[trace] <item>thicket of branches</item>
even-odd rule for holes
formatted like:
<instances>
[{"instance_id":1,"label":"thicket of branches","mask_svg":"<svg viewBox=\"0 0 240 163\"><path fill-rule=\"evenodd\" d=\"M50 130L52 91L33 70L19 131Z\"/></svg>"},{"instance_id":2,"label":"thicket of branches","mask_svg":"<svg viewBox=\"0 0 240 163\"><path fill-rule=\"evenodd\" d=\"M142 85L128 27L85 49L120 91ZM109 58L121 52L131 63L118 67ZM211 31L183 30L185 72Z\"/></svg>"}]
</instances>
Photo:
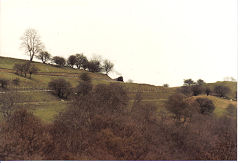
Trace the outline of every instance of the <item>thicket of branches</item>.
<instances>
[{"instance_id":1,"label":"thicket of branches","mask_svg":"<svg viewBox=\"0 0 240 163\"><path fill-rule=\"evenodd\" d=\"M225 116L221 118L216 117L212 114L213 104L205 99L195 100L179 94L171 96L166 103L166 107L171 113L158 112L156 106L151 104L142 102L141 94L137 92L134 102L130 103L126 92L120 84L98 85L93 88L91 83L91 79L85 75L81 75L77 89L78 93L74 95L73 102L66 111L59 114L53 123L48 125L43 123L31 113L23 109L19 109L5 117L0 128L0 160L236 160L237 148L236 135L236 121L230 116ZM229 105L229 115L233 113L235 107Z\"/></svg>"},{"instance_id":2,"label":"thicket of branches","mask_svg":"<svg viewBox=\"0 0 240 163\"><path fill-rule=\"evenodd\" d=\"M33 73L34 74L38 72L39 70L35 65L30 62L24 62L26 63L19 64L15 64L14 66L14 70L15 70L17 75L21 75L22 77L24 74L24 78L25 76L26 78L28 73L29 75L30 80Z\"/></svg>"}]
</instances>

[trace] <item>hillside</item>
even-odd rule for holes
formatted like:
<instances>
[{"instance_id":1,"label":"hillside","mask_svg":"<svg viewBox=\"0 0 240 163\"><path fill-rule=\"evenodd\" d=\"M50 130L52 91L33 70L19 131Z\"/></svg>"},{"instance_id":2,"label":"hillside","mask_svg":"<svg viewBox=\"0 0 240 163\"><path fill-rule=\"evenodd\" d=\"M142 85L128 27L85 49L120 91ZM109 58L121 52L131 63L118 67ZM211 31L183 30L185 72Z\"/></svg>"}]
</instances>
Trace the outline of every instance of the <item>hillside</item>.
<instances>
[{"instance_id":1,"label":"hillside","mask_svg":"<svg viewBox=\"0 0 240 163\"><path fill-rule=\"evenodd\" d=\"M214 96L198 95L200 96L196 96L190 97L195 99L199 97L203 98L207 98L211 100L212 100L213 104L215 105L215 109L213 113L218 116L220 116L224 115L225 112L226 114L226 109L229 104L233 104L236 108L237 107L237 103L238 102L229 100L221 98L219 98Z\"/></svg>"},{"instance_id":2,"label":"hillside","mask_svg":"<svg viewBox=\"0 0 240 163\"><path fill-rule=\"evenodd\" d=\"M10 82L7 90L13 90L18 89L21 93L22 99L22 103L18 103L18 107L22 107L24 108L27 106L29 110L33 111L34 114L38 116L46 122L51 122L58 113L62 111L67 107L69 102L64 101L54 96L49 92L40 91L48 88L48 84L52 79L63 78L71 83L74 88L78 85L79 77L84 72L88 73L92 80L93 85L102 84L116 83L117 82L106 75L101 73L93 73L86 71L73 69L68 67L60 68L53 65L40 63L38 62L33 62L33 64L37 66L39 70L38 74L33 74L31 79L16 75L13 69L15 63L22 63L26 62L26 60L4 57L0 57L0 77L11 81L16 78L20 78L20 84L17 88ZM163 106L164 101L167 100L168 96L172 94L176 91L176 88L167 88L159 86L158 87L151 85L147 84L143 84L129 83L118 82L126 89L130 98L130 103L132 102L137 92L140 92L143 98L143 101L156 103L159 106Z\"/></svg>"},{"instance_id":3,"label":"hillside","mask_svg":"<svg viewBox=\"0 0 240 163\"><path fill-rule=\"evenodd\" d=\"M33 63L39 70L40 71L36 74L32 74L32 79L21 77L23 76L16 75L14 70L13 69L15 63L23 63L27 61L28 60L14 59L16 58L1 57L0 55L0 68L1 78L2 78L10 80L17 78L19 78L21 82L19 87L18 85L18 89L22 88L43 89L47 89L48 85L48 82L52 80L53 79L59 78L63 78L71 83L73 87L77 86L79 80L79 76L83 73L88 73L88 74L92 79L92 81L93 85L100 84L106 84L114 82L117 82L109 77L109 76L106 75L101 73L92 73L84 70L80 70L67 67L65 67L61 68L50 64L45 64L37 62L33 62ZM127 83L118 82L119 83L123 84L124 87L130 92L134 93L139 92L139 91L143 93L156 92L168 93L170 89L171 91L169 92L175 91L175 88L166 88L159 86L155 86L147 84ZM10 82L10 88L14 87Z\"/></svg>"},{"instance_id":4,"label":"hillside","mask_svg":"<svg viewBox=\"0 0 240 163\"><path fill-rule=\"evenodd\" d=\"M86 71L73 69L68 67L60 68L53 65L48 64L44 64L37 62L33 62L39 69L38 73L32 75L32 79L26 78L16 75L13 69L15 63L23 63L27 61L25 60L4 57L0 57L0 78L8 79L10 81L16 78L20 78L20 84L17 88L21 93L22 98L22 102L18 104L17 103L18 107L26 107L43 120L43 121L48 123L53 121L55 116L60 112L67 108L71 102L69 101L64 101L52 95L50 92L40 91L42 89L48 89L48 83L53 79L59 78L63 78L71 83L73 87L76 87L78 84L80 74L87 72L91 76L93 85L102 84L106 84L110 83L117 82L106 75L101 73L93 73ZM138 91L141 94L143 102L148 103L153 103L158 107L158 111L166 111L164 105L169 96L176 92L177 87L172 88L168 88L160 86L155 86L147 84L128 83L118 82L124 87L127 92L130 99L130 104L132 103ZM226 108L228 104L232 103L236 106L237 101L232 101L212 96L205 96L212 100L216 106L214 113L219 116L223 115ZM234 99L237 86L237 82L217 82L215 83L208 83L207 85L212 89L217 85L223 85L227 86L231 89L231 93L227 96ZM17 89L10 83L9 90L13 89L13 90Z\"/></svg>"},{"instance_id":5,"label":"hillside","mask_svg":"<svg viewBox=\"0 0 240 163\"><path fill-rule=\"evenodd\" d=\"M237 90L237 82L227 81L219 81L215 83L207 83L207 87L208 85L210 89L211 87L211 90L213 90L215 86L225 86L230 88L230 92L226 95L230 98L233 99L235 99Z\"/></svg>"},{"instance_id":6,"label":"hillside","mask_svg":"<svg viewBox=\"0 0 240 163\"><path fill-rule=\"evenodd\" d=\"M42 89L46 89L48 85L48 82L52 80L53 79L59 78L63 78L70 82L74 88L78 83L79 77L83 72L87 72L89 75L93 80L93 84L96 84L110 82L116 82L107 76L107 75L99 73L93 73L82 70L78 70L67 67L60 68L56 66L48 64L45 64L37 62L33 62L33 63L39 70L40 71L36 74L32 75L32 79L24 78L13 73L15 72L13 69L15 63L23 63L27 61L25 60L17 59L4 57L0 57L0 69L1 77L10 80L17 78L19 78L21 82L19 88L25 88ZM12 85L10 85L11 89Z\"/></svg>"}]
</instances>

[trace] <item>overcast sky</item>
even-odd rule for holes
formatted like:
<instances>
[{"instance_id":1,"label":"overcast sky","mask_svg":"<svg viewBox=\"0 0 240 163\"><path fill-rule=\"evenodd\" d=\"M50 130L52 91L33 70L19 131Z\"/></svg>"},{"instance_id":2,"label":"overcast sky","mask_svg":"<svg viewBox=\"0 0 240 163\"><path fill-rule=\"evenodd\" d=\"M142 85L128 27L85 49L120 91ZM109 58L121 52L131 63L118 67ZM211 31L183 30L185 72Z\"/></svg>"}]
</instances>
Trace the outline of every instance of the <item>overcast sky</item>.
<instances>
[{"instance_id":1,"label":"overcast sky","mask_svg":"<svg viewBox=\"0 0 240 163\"><path fill-rule=\"evenodd\" d=\"M237 78L237 0L0 0L0 55L18 58L28 58L20 47L20 38L26 29L33 28L37 30L47 50L54 56L61 56L66 57L78 53L84 53L89 59L94 55L100 55L104 58L108 59L115 64L114 68L119 74L123 75L125 81L131 78L134 82L141 83L147 83L157 85L162 85L167 82L170 86L178 86L183 84L183 79L191 78L195 80L200 78L208 82L222 81L224 77L229 76ZM111 76L116 77L118 73L112 73Z\"/></svg>"}]
</instances>

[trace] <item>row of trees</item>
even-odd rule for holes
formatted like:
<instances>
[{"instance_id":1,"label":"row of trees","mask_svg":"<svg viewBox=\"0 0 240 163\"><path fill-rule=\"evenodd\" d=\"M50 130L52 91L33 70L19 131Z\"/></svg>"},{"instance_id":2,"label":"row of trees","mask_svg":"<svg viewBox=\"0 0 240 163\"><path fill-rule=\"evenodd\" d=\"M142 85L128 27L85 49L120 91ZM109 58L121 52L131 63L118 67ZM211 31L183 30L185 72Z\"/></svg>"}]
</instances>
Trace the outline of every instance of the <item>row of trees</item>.
<instances>
[{"instance_id":1,"label":"row of trees","mask_svg":"<svg viewBox=\"0 0 240 163\"><path fill-rule=\"evenodd\" d=\"M111 71L113 70L114 64L107 60L102 61L101 59L97 58L91 59L93 60L88 60L87 57L82 54L75 54L77 55L73 55L69 56L67 60L64 58L59 56L55 56L50 60L54 63L60 67L68 66L68 67L80 69L87 70L91 72L104 72L107 74ZM48 54L47 51L46 54Z\"/></svg>"},{"instance_id":2,"label":"row of trees","mask_svg":"<svg viewBox=\"0 0 240 163\"><path fill-rule=\"evenodd\" d=\"M207 85L202 79L197 80L197 82L195 82L191 79L185 79L184 82L183 86L179 89L179 93L180 92L188 96L196 96L205 93L207 95L211 95L209 94L215 95L221 97L227 97L227 94L231 91L229 87L221 85L214 86L213 90L208 86Z\"/></svg>"},{"instance_id":3,"label":"row of trees","mask_svg":"<svg viewBox=\"0 0 240 163\"><path fill-rule=\"evenodd\" d=\"M78 54L69 56L67 60L65 58L58 56L51 57L51 54L44 50L45 48L43 44L40 39L39 35L35 29L27 29L24 34L21 38L22 44L21 42L21 47L24 49L26 54L30 56L30 63L31 63L34 57L35 57L40 60L44 63L48 63L46 62L50 61L61 67L66 66L72 67L72 68L76 67L77 69L81 69L87 70L91 72L99 72L104 71L107 75L113 69L114 65L114 64L107 60L104 60L102 64L100 59L93 59L89 61L86 56L82 54Z\"/></svg>"}]
</instances>

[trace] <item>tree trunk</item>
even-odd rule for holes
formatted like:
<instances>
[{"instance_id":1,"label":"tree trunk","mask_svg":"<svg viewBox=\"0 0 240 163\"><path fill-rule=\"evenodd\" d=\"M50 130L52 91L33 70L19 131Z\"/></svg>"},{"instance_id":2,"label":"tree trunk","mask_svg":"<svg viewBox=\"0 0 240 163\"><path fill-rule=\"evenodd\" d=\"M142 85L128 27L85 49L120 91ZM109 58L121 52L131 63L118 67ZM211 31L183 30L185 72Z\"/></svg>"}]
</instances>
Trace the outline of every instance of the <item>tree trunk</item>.
<instances>
[{"instance_id":1,"label":"tree trunk","mask_svg":"<svg viewBox=\"0 0 240 163\"><path fill-rule=\"evenodd\" d=\"M30 52L30 62L32 62L34 55L34 51L32 55Z\"/></svg>"}]
</instances>

